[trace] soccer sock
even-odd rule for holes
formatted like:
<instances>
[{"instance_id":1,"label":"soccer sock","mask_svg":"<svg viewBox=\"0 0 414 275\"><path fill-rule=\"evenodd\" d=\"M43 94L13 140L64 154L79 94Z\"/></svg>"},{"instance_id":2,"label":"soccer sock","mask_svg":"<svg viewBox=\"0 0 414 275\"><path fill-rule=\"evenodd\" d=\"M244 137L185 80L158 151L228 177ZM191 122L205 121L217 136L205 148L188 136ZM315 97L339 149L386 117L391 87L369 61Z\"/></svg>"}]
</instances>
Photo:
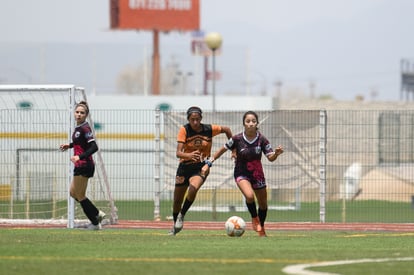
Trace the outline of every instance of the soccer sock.
<instances>
[{"instance_id":1,"label":"soccer sock","mask_svg":"<svg viewBox=\"0 0 414 275\"><path fill-rule=\"evenodd\" d=\"M173 218L174 224L176 221L179 213L173 213Z\"/></svg>"},{"instance_id":2,"label":"soccer sock","mask_svg":"<svg viewBox=\"0 0 414 275\"><path fill-rule=\"evenodd\" d=\"M248 209L248 210L251 215L252 218L256 217L258 215L257 212L256 207L256 203L254 201L251 203L247 203L246 201L246 205Z\"/></svg>"},{"instance_id":3,"label":"soccer sock","mask_svg":"<svg viewBox=\"0 0 414 275\"><path fill-rule=\"evenodd\" d=\"M264 226L264 223L266 219L267 215L267 208L265 209L264 210L259 208L258 211L258 215L260 220L261 226Z\"/></svg>"},{"instance_id":4,"label":"soccer sock","mask_svg":"<svg viewBox=\"0 0 414 275\"><path fill-rule=\"evenodd\" d=\"M193 202L190 201L186 198L183 205L181 212L183 216L185 215L193 203Z\"/></svg>"},{"instance_id":5,"label":"soccer sock","mask_svg":"<svg viewBox=\"0 0 414 275\"><path fill-rule=\"evenodd\" d=\"M97 225L98 225L99 222L97 218L99 211L91 201L87 198L83 199L85 200L80 201L81 206L85 214L92 223L92 224Z\"/></svg>"}]
</instances>

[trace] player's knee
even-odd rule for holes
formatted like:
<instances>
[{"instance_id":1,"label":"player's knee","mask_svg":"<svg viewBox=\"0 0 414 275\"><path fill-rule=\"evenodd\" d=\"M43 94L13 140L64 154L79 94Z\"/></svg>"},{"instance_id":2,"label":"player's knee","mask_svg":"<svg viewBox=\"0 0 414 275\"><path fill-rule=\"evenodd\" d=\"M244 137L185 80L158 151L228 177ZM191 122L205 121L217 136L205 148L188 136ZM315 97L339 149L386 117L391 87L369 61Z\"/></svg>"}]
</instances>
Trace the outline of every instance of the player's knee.
<instances>
[{"instance_id":1,"label":"player's knee","mask_svg":"<svg viewBox=\"0 0 414 275\"><path fill-rule=\"evenodd\" d=\"M191 200L189 201L194 201L196 197L197 193L199 189L194 186L190 185L188 191L187 195L187 199Z\"/></svg>"},{"instance_id":2,"label":"player's knee","mask_svg":"<svg viewBox=\"0 0 414 275\"><path fill-rule=\"evenodd\" d=\"M76 195L73 191L70 191L70 196L77 201L79 201Z\"/></svg>"},{"instance_id":3,"label":"player's knee","mask_svg":"<svg viewBox=\"0 0 414 275\"><path fill-rule=\"evenodd\" d=\"M245 195L246 204L247 203L251 203L255 202L255 199L253 194L251 195Z\"/></svg>"},{"instance_id":4,"label":"player's knee","mask_svg":"<svg viewBox=\"0 0 414 275\"><path fill-rule=\"evenodd\" d=\"M192 185L190 185L188 189L188 194L194 195L193 194L197 193L198 189L194 186Z\"/></svg>"}]
</instances>

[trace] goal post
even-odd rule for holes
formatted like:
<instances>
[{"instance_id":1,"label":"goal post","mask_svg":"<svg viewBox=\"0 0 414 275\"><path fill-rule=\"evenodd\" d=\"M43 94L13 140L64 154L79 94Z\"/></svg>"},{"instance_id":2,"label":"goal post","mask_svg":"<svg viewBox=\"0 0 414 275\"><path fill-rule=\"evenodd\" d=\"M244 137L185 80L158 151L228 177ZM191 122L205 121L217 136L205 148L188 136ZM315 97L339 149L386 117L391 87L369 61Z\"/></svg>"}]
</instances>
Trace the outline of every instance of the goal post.
<instances>
[{"instance_id":1,"label":"goal post","mask_svg":"<svg viewBox=\"0 0 414 275\"><path fill-rule=\"evenodd\" d=\"M73 85L0 85L0 145L1 154L0 161L0 188L10 191L0 197L0 219L5 222L28 223L60 223L65 224L70 228L86 225L87 219L80 208L69 195L69 189L73 174L73 165L69 160L72 153L70 149L63 153L58 150L60 144L70 142L72 133L75 127L75 122L73 114L75 104L81 100L86 100L84 89ZM93 155L96 162L96 169L95 176L90 180L87 195L101 209L110 217L104 223L116 223L117 219L116 209L110 190L101 153L99 151ZM93 122L89 121L94 132Z\"/></svg>"}]
</instances>

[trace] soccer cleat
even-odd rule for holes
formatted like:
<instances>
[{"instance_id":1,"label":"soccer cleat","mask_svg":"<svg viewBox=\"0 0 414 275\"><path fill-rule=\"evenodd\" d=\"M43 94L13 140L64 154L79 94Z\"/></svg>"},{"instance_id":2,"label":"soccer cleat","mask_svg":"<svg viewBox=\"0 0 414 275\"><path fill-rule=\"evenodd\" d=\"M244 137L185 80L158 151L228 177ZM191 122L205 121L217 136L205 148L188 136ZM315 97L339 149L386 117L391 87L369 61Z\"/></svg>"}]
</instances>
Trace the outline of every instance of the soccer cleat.
<instances>
[{"instance_id":1,"label":"soccer cleat","mask_svg":"<svg viewBox=\"0 0 414 275\"><path fill-rule=\"evenodd\" d=\"M172 235L174 236L182 230L182 228L176 228L174 225L173 228L169 231L168 235Z\"/></svg>"},{"instance_id":2,"label":"soccer cleat","mask_svg":"<svg viewBox=\"0 0 414 275\"><path fill-rule=\"evenodd\" d=\"M259 231L257 231L259 236L262 237L267 237L264 227L265 226L261 226L261 230Z\"/></svg>"},{"instance_id":3,"label":"soccer cleat","mask_svg":"<svg viewBox=\"0 0 414 275\"><path fill-rule=\"evenodd\" d=\"M97 218L100 224L102 222L106 215L103 211L99 210L99 212Z\"/></svg>"},{"instance_id":4,"label":"soccer cleat","mask_svg":"<svg viewBox=\"0 0 414 275\"><path fill-rule=\"evenodd\" d=\"M262 231L262 227L261 227L259 218L257 217L253 218L252 219L252 226L253 230L257 232Z\"/></svg>"},{"instance_id":5,"label":"soccer cleat","mask_svg":"<svg viewBox=\"0 0 414 275\"><path fill-rule=\"evenodd\" d=\"M173 236L177 235L176 234L175 228L173 227L168 233L168 235Z\"/></svg>"},{"instance_id":6,"label":"soccer cleat","mask_svg":"<svg viewBox=\"0 0 414 275\"><path fill-rule=\"evenodd\" d=\"M87 226L87 230L101 230L102 228L101 224L100 223L96 225L92 224L90 224Z\"/></svg>"},{"instance_id":7,"label":"soccer cleat","mask_svg":"<svg viewBox=\"0 0 414 275\"><path fill-rule=\"evenodd\" d=\"M182 214L180 212L177 217L177 219L175 223L174 224L174 229L175 233L177 233L181 231L183 227L183 222L184 218Z\"/></svg>"}]
</instances>

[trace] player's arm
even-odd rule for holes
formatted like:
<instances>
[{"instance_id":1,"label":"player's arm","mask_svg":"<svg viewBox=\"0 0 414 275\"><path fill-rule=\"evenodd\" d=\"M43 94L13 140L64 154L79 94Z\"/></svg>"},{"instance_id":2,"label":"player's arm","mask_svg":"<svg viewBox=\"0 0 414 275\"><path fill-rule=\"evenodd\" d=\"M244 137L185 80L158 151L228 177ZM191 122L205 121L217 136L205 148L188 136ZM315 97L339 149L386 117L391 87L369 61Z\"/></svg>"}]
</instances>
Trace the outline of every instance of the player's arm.
<instances>
[{"instance_id":1,"label":"player's arm","mask_svg":"<svg viewBox=\"0 0 414 275\"><path fill-rule=\"evenodd\" d=\"M185 152L184 147L186 141L186 137L187 135L186 130L184 126L181 126L177 135L177 140L176 157L183 160L191 160L195 162L201 161L200 158L200 151L197 150L192 152Z\"/></svg>"},{"instance_id":2,"label":"player's arm","mask_svg":"<svg viewBox=\"0 0 414 275\"><path fill-rule=\"evenodd\" d=\"M221 133L225 133L227 137L227 139L230 139L232 136L232 132L230 128L226 126L221 126Z\"/></svg>"},{"instance_id":3,"label":"player's arm","mask_svg":"<svg viewBox=\"0 0 414 275\"><path fill-rule=\"evenodd\" d=\"M89 144L90 144L90 146L86 151L79 155L79 158L80 160L85 159L92 155L93 154L98 151L98 147L95 141L91 141Z\"/></svg>"},{"instance_id":4,"label":"player's arm","mask_svg":"<svg viewBox=\"0 0 414 275\"><path fill-rule=\"evenodd\" d=\"M234 148L231 153L231 159L235 162L237 159L237 150Z\"/></svg>"},{"instance_id":5,"label":"player's arm","mask_svg":"<svg viewBox=\"0 0 414 275\"><path fill-rule=\"evenodd\" d=\"M214 153L212 158L210 158L211 164L217 159L223 155L227 150L235 150L233 137L230 137L228 141L219 149Z\"/></svg>"},{"instance_id":6,"label":"player's arm","mask_svg":"<svg viewBox=\"0 0 414 275\"><path fill-rule=\"evenodd\" d=\"M218 159L220 157L228 150L226 146L222 146L221 148L214 153L212 158L210 160L212 164L216 159Z\"/></svg>"},{"instance_id":7,"label":"player's arm","mask_svg":"<svg viewBox=\"0 0 414 275\"><path fill-rule=\"evenodd\" d=\"M184 152L184 143L180 142L177 143L176 156L177 158L185 160L191 160L195 162L201 161L200 160L201 153L197 150L192 152Z\"/></svg>"},{"instance_id":8,"label":"player's arm","mask_svg":"<svg viewBox=\"0 0 414 275\"><path fill-rule=\"evenodd\" d=\"M268 160L272 162L276 160L278 156L284 152L283 148L280 144L275 150L275 151L271 153L266 156Z\"/></svg>"},{"instance_id":9,"label":"player's arm","mask_svg":"<svg viewBox=\"0 0 414 275\"><path fill-rule=\"evenodd\" d=\"M214 153L213 157L210 157L204 160L205 165L202 168L202 173L206 174L206 173L208 174L210 167L212 167L214 161L227 151L227 149L224 145L223 147L219 149L219 150Z\"/></svg>"},{"instance_id":10,"label":"player's arm","mask_svg":"<svg viewBox=\"0 0 414 275\"><path fill-rule=\"evenodd\" d=\"M65 151L69 149L69 148L73 148L73 143L68 143L70 144L61 144L59 148L61 151Z\"/></svg>"}]
</instances>

